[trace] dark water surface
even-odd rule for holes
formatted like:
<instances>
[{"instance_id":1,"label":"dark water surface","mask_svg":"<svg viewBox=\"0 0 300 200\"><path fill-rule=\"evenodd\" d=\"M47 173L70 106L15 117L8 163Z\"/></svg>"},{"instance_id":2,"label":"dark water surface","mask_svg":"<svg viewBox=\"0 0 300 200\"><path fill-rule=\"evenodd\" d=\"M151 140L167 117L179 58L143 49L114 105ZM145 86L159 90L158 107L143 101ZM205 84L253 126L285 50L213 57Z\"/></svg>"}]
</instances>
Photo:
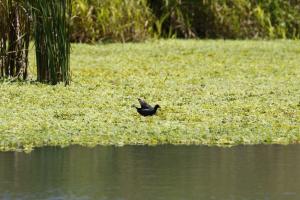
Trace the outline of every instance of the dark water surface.
<instances>
[{"instance_id":1,"label":"dark water surface","mask_svg":"<svg viewBox=\"0 0 300 200\"><path fill-rule=\"evenodd\" d=\"M192 199L215 200L267 200L271 199L300 200L300 145L278 146L272 146L241 146L230 148L224 148L197 146L164 146L150 147L138 146L85 148L76 146L69 148L43 148L35 150L30 154L9 152L0 154L0 199L22 199L34 200L51 199L55 200L66 199L74 200L78 199L121 200L142 200L146 199L153 200L187 200Z\"/></svg>"}]
</instances>

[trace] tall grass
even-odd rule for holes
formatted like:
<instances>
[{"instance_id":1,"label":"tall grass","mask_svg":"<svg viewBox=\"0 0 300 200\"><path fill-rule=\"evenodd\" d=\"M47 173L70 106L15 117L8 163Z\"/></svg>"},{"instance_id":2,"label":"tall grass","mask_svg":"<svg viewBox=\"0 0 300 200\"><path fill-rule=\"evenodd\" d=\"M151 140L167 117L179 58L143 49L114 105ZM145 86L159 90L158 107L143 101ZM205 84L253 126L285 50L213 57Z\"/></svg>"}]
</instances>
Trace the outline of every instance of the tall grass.
<instances>
[{"instance_id":1,"label":"tall grass","mask_svg":"<svg viewBox=\"0 0 300 200\"><path fill-rule=\"evenodd\" d=\"M15 78L23 77L23 79L27 79L28 57L28 53L30 30L30 21L29 14L27 11L28 6L28 2L21 1L5 0L0 0L0 34L1 32L0 41L0 45L1 49L0 54L0 77L17 77Z\"/></svg>"},{"instance_id":2,"label":"tall grass","mask_svg":"<svg viewBox=\"0 0 300 200\"><path fill-rule=\"evenodd\" d=\"M139 41L150 36L153 22L153 16L146 0L74 0L73 3L72 32L72 41L86 42L105 41L119 41L123 42L132 41Z\"/></svg>"},{"instance_id":3,"label":"tall grass","mask_svg":"<svg viewBox=\"0 0 300 200\"><path fill-rule=\"evenodd\" d=\"M59 82L65 82L65 84L69 84L70 80L70 70L69 66L70 54L70 42L69 37L70 33L69 22L69 18L71 14L71 0L31 0L32 7L35 21L34 28L34 37L36 49L37 77L38 81L43 82L48 82L52 84L56 84Z\"/></svg>"},{"instance_id":4,"label":"tall grass","mask_svg":"<svg viewBox=\"0 0 300 200\"><path fill-rule=\"evenodd\" d=\"M300 38L300 0L292 0L288 1L284 0L270 0L266 1L258 0L207 0L203 1L193 0L148 0L152 3L150 4L155 16L159 19L163 16L169 15L164 20L161 33L165 35L172 29L177 36L186 37L192 37L196 36L202 38Z\"/></svg>"},{"instance_id":5,"label":"tall grass","mask_svg":"<svg viewBox=\"0 0 300 200\"><path fill-rule=\"evenodd\" d=\"M72 40L82 42L92 42L100 40L125 41L137 41L146 39L150 37L174 37L189 38L193 37L206 38L300 38L300 0L202 0L73 0Z\"/></svg>"},{"instance_id":6,"label":"tall grass","mask_svg":"<svg viewBox=\"0 0 300 200\"><path fill-rule=\"evenodd\" d=\"M6 56L7 52L6 53L7 47L7 30L8 24L7 26L8 18L8 8L7 1L1 0L0 3L0 42L0 77L3 77L5 74L4 69L7 64L7 60Z\"/></svg>"}]
</instances>

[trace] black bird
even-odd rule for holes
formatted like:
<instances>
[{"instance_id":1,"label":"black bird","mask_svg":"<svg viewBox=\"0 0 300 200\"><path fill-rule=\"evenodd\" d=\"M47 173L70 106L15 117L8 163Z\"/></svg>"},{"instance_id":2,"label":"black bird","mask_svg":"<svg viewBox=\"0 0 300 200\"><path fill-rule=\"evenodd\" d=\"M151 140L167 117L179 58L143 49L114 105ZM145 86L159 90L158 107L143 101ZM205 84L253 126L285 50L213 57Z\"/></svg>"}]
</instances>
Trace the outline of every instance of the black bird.
<instances>
[{"instance_id":1,"label":"black bird","mask_svg":"<svg viewBox=\"0 0 300 200\"><path fill-rule=\"evenodd\" d=\"M158 108L159 108L161 107L157 104L153 107L143 100L139 98L138 99L138 100L141 106L141 108L139 108L134 105L131 105L136 108L138 113L143 116L151 116L155 114Z\"/></svg>"}]
</instances>

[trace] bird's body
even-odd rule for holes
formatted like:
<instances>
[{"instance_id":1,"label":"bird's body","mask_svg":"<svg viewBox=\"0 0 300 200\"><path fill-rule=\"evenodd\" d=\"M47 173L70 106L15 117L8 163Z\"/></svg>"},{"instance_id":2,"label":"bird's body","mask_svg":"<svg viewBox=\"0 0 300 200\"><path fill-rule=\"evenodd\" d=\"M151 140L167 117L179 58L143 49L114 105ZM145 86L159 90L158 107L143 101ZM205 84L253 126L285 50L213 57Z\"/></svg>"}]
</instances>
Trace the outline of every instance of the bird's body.
<instances>
[{"instance_id":1,"label":"bird's body","mask_svg":"<svg viewBox=\"0 0 300 200\"><path fill-rule=\"evenodd\" d=\"M151 116L155 114L156 114L157 108L160 108L158 107L157 106L157 105L153 108L154 107L150 108L138 108L136 107L138 113L143 116Z\"/></svg>"},{"instance_id":2,"label":"bird's body","mask_svg":"<svg viewBox=\"0 0 300 200\"><path fill-rule=\"evenodd\" d=\"M136 108L138 113L143 116L151 116L155 114L156 114L157 109L161 107L157 104L153 107L147 103L143 100L142 99L138 99L139 102L141 106L140 108L135 106L135 105L132 106Z\"/></svg>"}]
</instances>

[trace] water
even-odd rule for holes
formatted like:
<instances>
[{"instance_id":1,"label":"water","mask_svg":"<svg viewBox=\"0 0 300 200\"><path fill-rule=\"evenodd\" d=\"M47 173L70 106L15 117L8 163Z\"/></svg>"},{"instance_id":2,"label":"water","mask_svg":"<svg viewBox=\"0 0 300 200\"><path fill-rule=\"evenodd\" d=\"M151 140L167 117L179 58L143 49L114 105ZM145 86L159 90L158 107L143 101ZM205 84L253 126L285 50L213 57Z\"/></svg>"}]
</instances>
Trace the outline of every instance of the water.
<instances>
[{"instance_id":1,"label":"water","mask_svg":"<svg viewBox=\"0 0 300 200\"><path fill-rule=\"evenodd\" d=\"M87 200L91 199L108 200L163 200L167 199L174 200L191 200L195 199L212 200L278 200L300 200L300 145L278 146L272 146L241 146L230 148L224 148L197 146L166 146L148 147L138 146L85 148L76 146L69 148L43 148L35 150L31 154L19 153L0 153L0 199L40 200L44 199L55 200L67 199L74 200Z\"/></svg>"}]
</instances>

